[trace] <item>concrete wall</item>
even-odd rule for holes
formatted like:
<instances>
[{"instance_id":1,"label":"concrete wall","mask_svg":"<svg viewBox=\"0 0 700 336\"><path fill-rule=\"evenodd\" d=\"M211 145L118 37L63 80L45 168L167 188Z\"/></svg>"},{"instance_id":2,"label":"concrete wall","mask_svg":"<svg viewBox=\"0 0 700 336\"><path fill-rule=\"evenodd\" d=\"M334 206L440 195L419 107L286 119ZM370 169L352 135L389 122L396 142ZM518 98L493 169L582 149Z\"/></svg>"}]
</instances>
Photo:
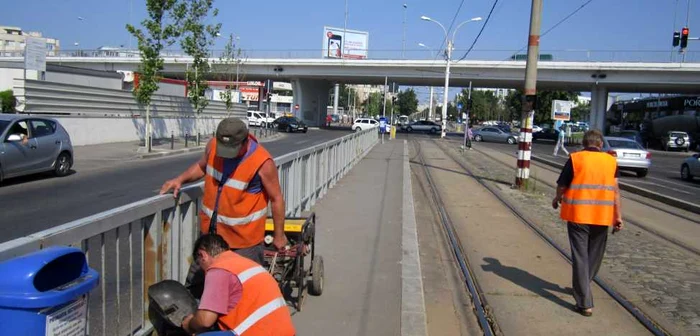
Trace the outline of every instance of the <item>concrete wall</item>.
<instances>
[{"instance_id":1,"label":"concrete wall","mask_svg":"<svg viewBox=\"0 0 700 336\"><path fill-rule=\"evenodd\" d=\"M0 91L11 90L13 87L13 82L15 78L23 78L23 69L11 68L0 67Z\"/></svg>"},{"instance_id":2,"label":"concrete wall","mask_svg":"<svg viewBox=\"0 0 700 336\"><path fill-rule=\"evenodd\" d=\"M123 142L143 140L145 132L145 118L141 117L127 118L93 117L52 116L64 126L70 135L74 146L119 142ZM179 117L166 117L152 118L154 138L169 138L172 134L176 137L182 137L186 134L195 135L198 131L202 134L210 134L215 131L217 124L225 117L208 117L202 116L198 121L193 118Z\"/></svg>"},{"instance_id":3,"label":"concrete wall","mask_svg":"<svg viewBox=\"0 0 700 336\"><path fill-rule=\"evenodd\" d=\"M186 89L185 85L167 83L159 82L159 88L156 92L156 94L182 97L186 97Z\"/></svg>"},{"instance_id":4,"label":"concrete wall","mask_svg":"<svg viewBox=\"0 0 700 336\"><path fill-rule=\"evenodd\" d=\"M93 88L99 88L121 90L122 88L122 77L102 77L80 74L47 71L45 74L45 80L50 82L95 87Z\"/></svg>"},{"instance_id":5,"label":"concrete wall","mask_svg":"<svg viewBox=\"0 0 700 336\"><path fill-rule=\"evenodd\" d=\"M295 105L299 104L299 111L292 111L297 117L301 119L310 126L318 126L322 125L326 115L326 105L328 98L328 93L331 85L328 81L322 80L296 79L292 83L294 94L293 100Z\"/></svg>"}]
</instances>

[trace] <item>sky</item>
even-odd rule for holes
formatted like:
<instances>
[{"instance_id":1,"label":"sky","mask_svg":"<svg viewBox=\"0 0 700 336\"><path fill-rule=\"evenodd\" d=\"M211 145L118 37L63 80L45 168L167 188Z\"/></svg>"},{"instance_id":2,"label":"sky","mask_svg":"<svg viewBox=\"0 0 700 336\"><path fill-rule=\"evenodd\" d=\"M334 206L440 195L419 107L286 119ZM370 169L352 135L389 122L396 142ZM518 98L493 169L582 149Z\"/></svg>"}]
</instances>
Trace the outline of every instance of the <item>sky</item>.
<instances>
[{"instance_id":1,"label":"sky","mask_svg":"<svg viewBox=\"0 0 700 336\"><path fill-rule=\"evenodd\" d=\"M691 36L700 36L700 4L696 0L592 0L588 5L540 39L542 54L553 50L554 58L581 57L589 50L600 57L611 57L612 53L600 50L615 50L616 58L660 57L667 61L672 55L672 31L680 30L686 22L687 4L691 1L690 24ZM215 22L222 22L222 35L234 34L240 37L239 47L248 50L268 50L263 53L273 58L288 55L321 55L323 26L344 27L346 0L269 0L263 1L215 0L214 5L221 11ZM103 46L137 46L124 27L126 23L139 24L146 15L144 0L24 0L7 2L0 13L0 25L18 26L25 30L42 32L44 36L60 39L62 49L88 49ZM400 58L403 43L404 13L406 37L405 47L407 58L428 58L430 52L416 45L421 42L437 50L444 38L443 30L434 23L419 20L423 14L449 27L462 0L347 0L348 12L347 28L369 32L369 57L390 55ZM531 0L498 0L495 10L469 58L501 60L505 51L510 54L526 46ZM472 43L485 21L495 0L465 0L455 19L455 24L480 15L484 21L468 23L457 32L454 57L460 58ZM589 0L544 0L542 19L543 33ZM688 51L700 52L700 41L690 41ZM214 49L222 49L225 42L221 37ZM500 50L504 52L494 53L486 50Z\"/></svg>"}]
</instances>

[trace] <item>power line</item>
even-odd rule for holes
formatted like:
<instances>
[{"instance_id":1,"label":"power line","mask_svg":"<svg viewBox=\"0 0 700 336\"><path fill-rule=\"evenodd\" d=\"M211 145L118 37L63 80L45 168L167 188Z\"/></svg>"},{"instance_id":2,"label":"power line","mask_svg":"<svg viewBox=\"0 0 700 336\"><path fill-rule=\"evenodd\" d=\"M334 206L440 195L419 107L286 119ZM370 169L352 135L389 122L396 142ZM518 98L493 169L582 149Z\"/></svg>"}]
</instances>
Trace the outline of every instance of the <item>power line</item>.
<instances>
[{"instance_id":1,"label":"power line","mask_svg":"<svg viewBox=\"0 0 700 336\"><path fill-rule=\"evenodd\" d=\"M493 5L487 17L487 18L481 28L481 29L473 42L470 47L463 56L458 60L460 61L466 58L469 53L473 48L477 42L485 28L488 23L497 4L499 0L495 0Z\"/></svg>"}]
</instances>

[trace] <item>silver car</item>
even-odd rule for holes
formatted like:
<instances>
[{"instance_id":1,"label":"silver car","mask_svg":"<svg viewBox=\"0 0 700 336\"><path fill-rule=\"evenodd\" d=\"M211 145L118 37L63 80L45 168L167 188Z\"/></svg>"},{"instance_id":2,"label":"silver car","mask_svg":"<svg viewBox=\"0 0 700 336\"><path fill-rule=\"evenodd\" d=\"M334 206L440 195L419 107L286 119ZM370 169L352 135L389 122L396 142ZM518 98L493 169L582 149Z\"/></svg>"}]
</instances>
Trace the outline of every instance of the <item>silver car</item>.
<instances>
[{"instance_id":1,"label":"silver car","mask_svg":"<svg viewBox=\"0 0 700 336\"><path fill-rule=\"evenodd\" d=\"M408 132L418 131L423 132L428 132L433 134L437 133L441 131L442 127L441 125L431 121L423 120L425 121L417 121L409 124L405 126L405 130ZM403 125L401 129L404 129Z\"/></svg>"},{"instance_id":2,"label":"silver car","mask_svg":"<svg viewBox=\"0 0 700 336\"><path fill-rule=\"evenodd\" d=\"M685 132L677 131L669 131L662 139L662 144L665 151L670 151L668 150L675 149L682 150L688 152L690 145L690 139L689 135Z\"/></svg>"},{"instance_id":3,"label":"silver car","mask_svg":"<svg viewBox=\"0 0 700 336\"><path fill-rule=\"evenodd\" d=\"M692 181L694 177L700 177L700 154L695 154L685 159L681 165L681 178L688 181Z\"/></svg>"},{"instance_id":4,"label":"silver car","mask_svg":"<svg viewBox=\"0 0 700 336\"><path fill-rule=\"evenodd\" d=\"M634 171L638 177L645 177L651 164L651 153L645 150L640 144L633 140L620 137L604 137L604 145L603 150L617 158L618 170Z\"/></svg>"},{"instance_id":5,"label":"silver car","mask_svg":"<svg viewBox=\"0 0 700 336\"><path fill-rule=\"evenodd\" d=\"M0 173L0 180L25 175L49 171L53 171L56 176L64 176L69 173L73 163L73 150L70 138L65 129L54 119L12 114L0 114Z\"/></svg>"},{"instance_id":6,"label":"silver car","mask_svg":"<svg viewBox=\"0 0 700 336\"><path fill-rule=\"evenodd\" d=\"M486 126L473 132L473 136L474 140L478 142L485 141L500 142L504 142L510 144L517 144L517 137L513 134L497 127Z\"/></svg>"}]
</instances>

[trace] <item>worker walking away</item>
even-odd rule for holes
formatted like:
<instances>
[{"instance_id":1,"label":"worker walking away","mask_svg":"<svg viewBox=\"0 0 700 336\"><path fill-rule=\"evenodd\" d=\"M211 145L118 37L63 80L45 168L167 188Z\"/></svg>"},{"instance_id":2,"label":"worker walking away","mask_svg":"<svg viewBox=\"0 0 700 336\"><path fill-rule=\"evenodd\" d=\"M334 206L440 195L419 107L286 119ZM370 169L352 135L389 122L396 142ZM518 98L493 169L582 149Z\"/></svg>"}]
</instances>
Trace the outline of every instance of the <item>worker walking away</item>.
<instances>
[{"instance_id":1,"label":"worker walking away","mask_svg":"<svg viewBox=\"0 0 700 336\"><path fill-rule=\"evenodd\" d=\"M584 150L571 154L562 171L557 182L558 186L552 205L556 210L561 202L560 217L567 222L568 235L571 247L573 275L572 285L577 311L584 316L592 316L593 300L591 289L591 282L598 272L604 256L609 226L613 226L613 234L623 228L620 205L620 197L618 185L618 171L616 159L610 155L601 151L603 144L603 135L598 129L585 132L583 139Z\"/></svg>"},{"instance_id":2,"label":"worker walking away","mask_svg":"<svg viewBox=\"0 0 700 336\"><path fill-rule=\"evenodd\" d=\"M205 234L198 238L194 245L193 258L206 272L204 291L197 311L185 317L182 322L183 329L191 334L209 331L213 328L242 336L270 335L283 336L293 336L295 331L290 314L277 282L262 266L231 251L223 237L215 234Z\"/></svg>"},{"instance_id":3,"label":"worker walking away","mask_svg":"<svg viewBox=\"0 0 700 336\"><path fill-rule=\"evenodd\" d=\"M269 202L274 224L273 245L281 251L288 243L284 231L285 206L278 178L278 173L271 155L260 145L255 137L249 134L247 126L239 118L226 118L219 123L216 133L216 137L208 142L204 155L188 169L176 178L165 182L161 189L161 195L173 189L173 194L176 198L182 185L205 178L204 191L200 215L200 233L220 234L231 248L239 254L262 265L264 258L264 247L263 242ZM196 298L200 295L203 284L203 274L196 263L192 263L186 284Z\"/></svg>"},{"instance_id":4,"label":"worker walking away","mask_svg":"<svg viewBox=\"0 0 700 336\"><path fill-rule=\"evenodd\" d=\"M553 156L557 157L559 149L560 149L565 152L567 156L571 155L565 147L566 135L564 127L562 125L558 131L558 136L556 144L554 149Z\"/></svg>"}]
</instances>

